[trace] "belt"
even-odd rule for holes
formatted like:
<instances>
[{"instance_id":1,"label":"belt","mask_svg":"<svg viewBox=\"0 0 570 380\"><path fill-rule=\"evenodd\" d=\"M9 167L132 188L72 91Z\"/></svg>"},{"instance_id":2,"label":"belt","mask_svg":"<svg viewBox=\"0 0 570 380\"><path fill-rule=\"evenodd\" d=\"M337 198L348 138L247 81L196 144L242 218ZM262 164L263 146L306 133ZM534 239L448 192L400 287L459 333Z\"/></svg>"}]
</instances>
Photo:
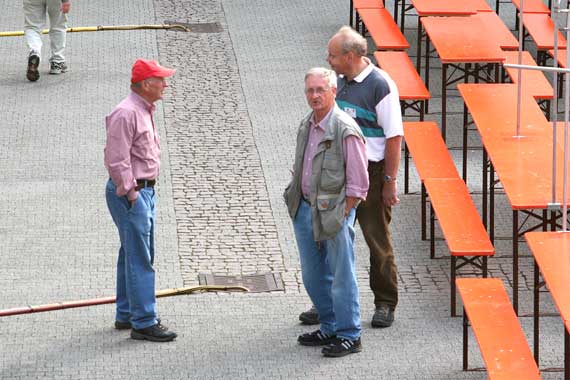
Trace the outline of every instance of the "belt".
<instances>
[{"instance_id":1,"label":"belt","mask_svg":"<svg viewBox=\"0 0 570 380\"><path fill-rule=\"evenodd\" d=\"M138 191L143 188L152 187L154 187L156 180L148 180L142 179L138 179L136 180L137 184L134 190Z\"/></svg>"}]
</instances>

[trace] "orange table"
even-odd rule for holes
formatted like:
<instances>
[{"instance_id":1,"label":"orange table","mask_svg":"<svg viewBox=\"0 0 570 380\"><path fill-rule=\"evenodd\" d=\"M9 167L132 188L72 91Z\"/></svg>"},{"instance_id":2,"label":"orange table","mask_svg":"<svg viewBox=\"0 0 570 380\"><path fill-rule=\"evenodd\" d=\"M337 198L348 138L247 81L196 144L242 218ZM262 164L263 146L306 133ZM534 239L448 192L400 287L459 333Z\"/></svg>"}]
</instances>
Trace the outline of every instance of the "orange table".
<instances>
[{"instance_id":1,"label":"orange table","mask_svg":"<svg viewBox=\"0 0 570 380\"><path fill-rule=\"evenodd\" d=\"M421 46L423 35L421 19L422 17L435 16L465 16L472 15L477 13L479 0L454 1L444 0L410 0L418 15L417 35L418 39L417 44L417 59L416 68L418 72L420 72L421 64Z\"/></svg>"},{"instance_id":2,"label":"orange table","mask_svg":"<svg viewBox=\"0 0 570 380\"><path fill-rule=\"evenodd\" d=\"M552 168L552 127L530 94L522 97L521 132L522 138L516 136L516 84L461 84L457 85L480 135L484 146L483 199L487 199L487 184L489 184L490 216L489 230L493 241L494 185L494 170L497 173L513 211L513 230L512 234L513 256L513 306L518 312L518 237L525 232L522 228L534 229L539 228L545 229L556 220L554 215L548 216L548 206L551 200ZM557 176L556 201L562 202L563 155L561 145L557 143ZM519 216L521 212L539 223L530 227L526 226L527 220L519 228ZM487 155L492 165L489 180L487 173ZM484 216L487 205L484 201Z\"/></svg>"},{"instance_id":3,"label":"orange table","mask_svg":"<svg viewBox=\"0 0 570 380\"><path fill-rule=\"evenodd\" d=\"M486 25L484 19L479 15L472 15L463 17L425 17L420 20L428 36L426 40L426 62L425 79L426 85L429 90L429 46L431 40L442 63L442 134L445 140L446 132L447 102L447 87L461 80L468 82L471 75L477 80L498 81L498 65L505 60L504 54L499 46L500 42L495 34ZM481 78L480 73L487 74L486 70L479 70L479 64L494 66L494 78ZM449 66L460 73L460 77L448 78L447 72ZM471 69L471 64L475 64L475 70Z\"/></svg>"},{"instance_id":4,"label":"orange table","mask_svg":"<svg viewBox=\"0 0 570 380\"><path fill-rule=\"evenodd\" d=\"M506 50L518 50L519 45L518 40L509 29L498 15L494 12L478 12L477 17L481 18L487 30L492 32L501 49Z\"/></svg>"},{"instance_id":5,"label":"orange table","mask_svg":"<svg viewBox=\"0 0 570 380\"><path fill-rule=\"evenodd\" d=\"M564 380L570 380L570 338L569 334L570 326L570 294L569 290L570 278L570 232L528 232L525 236L534 257L535 262L534 285L534 356L537 363L539 362L539 291L540 287L539 276L539 270L542 275L545 285L549 290L555 305L564 323Z\"/></svg>"}]
</instances>

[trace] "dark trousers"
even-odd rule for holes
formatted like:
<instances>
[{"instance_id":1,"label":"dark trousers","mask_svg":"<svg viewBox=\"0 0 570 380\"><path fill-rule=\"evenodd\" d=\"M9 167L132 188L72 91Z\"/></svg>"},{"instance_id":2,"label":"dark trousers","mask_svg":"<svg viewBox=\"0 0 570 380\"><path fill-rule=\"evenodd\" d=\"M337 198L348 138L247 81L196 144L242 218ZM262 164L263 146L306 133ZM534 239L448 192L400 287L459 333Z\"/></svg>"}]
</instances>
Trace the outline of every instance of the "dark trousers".
<instances>
[{"instance_id":1,"label":"dark trousers","mask_svg":"<svg viewBox=\"0 0 570 380\"><path fill-rule=\"evenodd\" d=\"M366 201L360 203L356 216L370 251L370 286L374 294L374 302L376 306L383 303L394 307L398 304L397 271L389 226L391 219L391 208L384 205L382 201L382 193L384 182L384 161L376 162L369 161L368 169L370 185Z\"/></svg>"}]
</instances>

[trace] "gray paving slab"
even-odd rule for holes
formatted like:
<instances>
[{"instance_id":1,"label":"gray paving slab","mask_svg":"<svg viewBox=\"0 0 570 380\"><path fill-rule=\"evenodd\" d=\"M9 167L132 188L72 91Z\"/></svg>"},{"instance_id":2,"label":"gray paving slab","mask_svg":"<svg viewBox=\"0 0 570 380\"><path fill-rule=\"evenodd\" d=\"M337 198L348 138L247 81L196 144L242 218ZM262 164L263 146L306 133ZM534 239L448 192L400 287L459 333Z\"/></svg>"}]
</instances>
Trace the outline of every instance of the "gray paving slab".
<instances>
[{"instance_id":1,"label":"gray paving slab","mask_svg":"<svg viewBox=\"0 0 570 380\"><path fill-rule=\"evenodd\" d=\"M160 23L166 20L221 24L221 33L141 31L70 34L66 52L71 71L63 76L47 76L46 50L40 82L32 84L25 80L26 53L22 38L0 38L0 116L0 169L5 187L0 196L0 237L3 242L0 252L0 308L113 295L117 237L102 196L106 175L102 162L104 139L104 117L127 92L130 66L137 57L154 58L178 70L156 112L156 123L162 137L162 166L159 184L159 217L157 235L157 289L195 285L199 273L239 275L270 271L283 274L285 291L268 294L201 294L159 300L159 315L180 336L170 344L140 343L113 329L113 305L1 318L0 379L219 379L381 378L402 379L483 379L485 373L461 371L461 318L449 318L449 258L444 241L436 241L438 259L429 259L429 243L420 239L420 185L412 163L411 194L401 196L401 204L394 210L393 233L399 269L400 302L394 327L373 330L368 323L373 312L372 294L368 286L368 252L360 232L357 238L357 270L362 308L364 352L337 360L324 359L316 349L297 346L296 335L312 330L297 323L297 315L310 304L302 285L294 233L281 198L293 160L294 138L298 122L308 110L302 91L304 74L311 66L324 65L326 40L348 20L348 1L204 0L142 0L130 2L74 0L71 26ZM559 318L545 318L541 325L542 367L561 366L563 347ZM489 261L490 274L503 279L510 290L512 271L509 241L496 240L497 257ZM521 311L530 312L532 305L532 260L523 244L521 263ZM450 98L449 146L459 146L462 104L457 96ZM433 64L431 74L433 89L428 120L441 119L440 66ZM0 16L1 30L22 29L21 5L12 1ZM497 236L510 236L510 208L504 196L497 197ZM470 191L481 190L480 150L471 149L468 158ZM416 17L407 16L405 36L415 46ZM472 336L469 361L474 368L483 364ZM514 7L503 3L500 14L512 29ZM532 319L520 318L528 340L532 342ZM543 310L555 310L548 295L542 297ZM461 151L450 151L459 170ZM543 373L545 379L561 378L559 373ZM480 208L481 195L473 194L474 203ZM481 145L474 133L469 146ZM385 4L392 11L393 1Z\"/></svg>"}]
</instances>

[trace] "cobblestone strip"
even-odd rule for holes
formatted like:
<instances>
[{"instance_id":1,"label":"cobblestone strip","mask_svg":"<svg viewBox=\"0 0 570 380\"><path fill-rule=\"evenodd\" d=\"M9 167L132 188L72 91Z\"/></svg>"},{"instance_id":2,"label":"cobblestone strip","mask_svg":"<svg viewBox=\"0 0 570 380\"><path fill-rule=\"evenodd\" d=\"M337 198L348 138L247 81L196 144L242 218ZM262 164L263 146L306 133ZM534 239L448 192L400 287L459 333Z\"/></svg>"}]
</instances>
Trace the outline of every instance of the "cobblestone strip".
<instances>
[{"instance_id":1,"label":"cobblestone strip","mask_svg":"<svg viewBox=\"0 0 570 380\"><path fill-rule=\"evenodd\" d=\"M219 22L224 30L220 33L165 33L157 35L161 60L179 70L171 82L170 95L164 100L165 118L172 175L172 185L178 232L181 271L185 285L196 284L199 272L231 275L250 274L271 271L280 272L284 270L283 260L277 237L277 231L268 197L264 176L241 86L237 65L220 2L210 0L184 1L155 0L156 20L174 20L182 22Z\"/></svg>"}]
</instances>

